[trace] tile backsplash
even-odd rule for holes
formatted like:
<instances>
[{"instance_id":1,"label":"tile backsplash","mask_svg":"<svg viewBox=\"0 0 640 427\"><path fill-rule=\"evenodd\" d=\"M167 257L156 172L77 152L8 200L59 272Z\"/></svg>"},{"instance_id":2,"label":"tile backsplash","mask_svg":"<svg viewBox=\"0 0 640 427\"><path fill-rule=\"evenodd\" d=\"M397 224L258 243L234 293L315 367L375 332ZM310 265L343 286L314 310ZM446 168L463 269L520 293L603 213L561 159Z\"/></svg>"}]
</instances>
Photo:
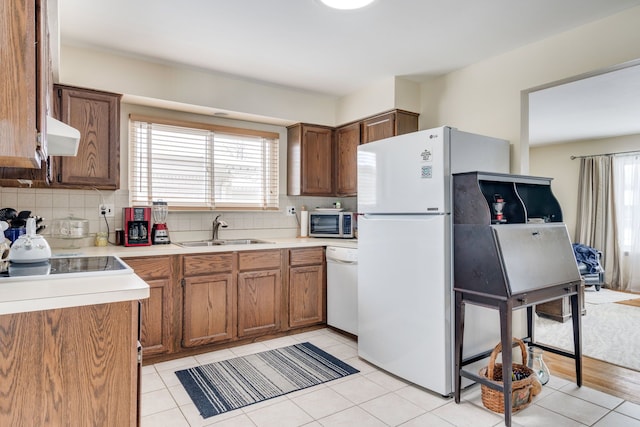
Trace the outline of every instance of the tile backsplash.
<instances>
[{"instance_id":1,"label":"tile backsplash","mask_svg":"<svg viewBox=\"0 0 640 427\"><path fill-rule=\"evenodd\" d=\"M96 232L106 232L108 226L110 243L114 241L114 230L122 228L122 208L129 205L129 195L127 190L110 191L18 188L0 188L0 208L10 207L18 211L27 210L44 219L43 223L48 227L42 233L49 241L52 247L67 247L71 242L50 238L51 220L71 216L89 220L90 238L74 241L72 245L83 246L92 246ZM310 211L315 207L329 207L338 200L347 211L355 211L357 204L356 198L301 197L280 195L280 209L276 211L253 212L241 211L211 211L169 212L167 223L171 239L175 241L181 241L211 238L213 219L219 214L229 224L228 228L220 229L220 238L235 238L296 237L299 233L298 216L290 216L286 214L286 206L295 206L298 213L303 205ZM115 216L105 219L99 215L98 208L101 203L114 205Z\"/></svg>"}]
</instances>

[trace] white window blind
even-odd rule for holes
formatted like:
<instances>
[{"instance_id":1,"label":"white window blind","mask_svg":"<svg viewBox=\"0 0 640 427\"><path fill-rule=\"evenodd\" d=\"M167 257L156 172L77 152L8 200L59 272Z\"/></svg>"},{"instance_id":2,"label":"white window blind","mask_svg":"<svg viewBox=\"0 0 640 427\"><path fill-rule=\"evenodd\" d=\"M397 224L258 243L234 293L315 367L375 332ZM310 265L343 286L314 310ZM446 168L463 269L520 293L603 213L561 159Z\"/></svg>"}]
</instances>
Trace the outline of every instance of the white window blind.
<instances>
[{"instance_id":1,"label":"white window blind","mask_svg":"<svg viewBox=\"0 0 640 427\"><path fill-rule=\"evenodd\" d=\"M241 129L220 128L222 130L180 126L154 122L150 120L132 120L130 122L130 197L133 204L150 205L152 201L162 199L175 208L211 209L216 208L259 209L278 209L278 139L269 135L265 136L255 131L247 131L244 135Z\"/></svg>"}]
</instances>

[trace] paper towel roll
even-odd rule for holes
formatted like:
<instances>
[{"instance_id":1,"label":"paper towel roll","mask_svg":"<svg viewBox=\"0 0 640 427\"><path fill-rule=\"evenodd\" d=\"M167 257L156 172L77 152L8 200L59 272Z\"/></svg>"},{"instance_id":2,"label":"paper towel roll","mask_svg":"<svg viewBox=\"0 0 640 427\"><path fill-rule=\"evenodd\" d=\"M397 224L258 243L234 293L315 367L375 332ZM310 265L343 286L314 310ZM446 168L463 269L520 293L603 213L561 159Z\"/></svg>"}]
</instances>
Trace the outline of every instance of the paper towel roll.
<instances>
[{"instance_id":1,"label":"paper towel roll","mask_svg":"<svg viewBox=\"0 0 640 427\"><path fill-rule=\"evenodd\" d=\"M305 210L303 210L302 212L301 210L300 227L300 236L303 237L307 237L308 235L309 219L309 212Z\"/></svg>"}]
</instances>

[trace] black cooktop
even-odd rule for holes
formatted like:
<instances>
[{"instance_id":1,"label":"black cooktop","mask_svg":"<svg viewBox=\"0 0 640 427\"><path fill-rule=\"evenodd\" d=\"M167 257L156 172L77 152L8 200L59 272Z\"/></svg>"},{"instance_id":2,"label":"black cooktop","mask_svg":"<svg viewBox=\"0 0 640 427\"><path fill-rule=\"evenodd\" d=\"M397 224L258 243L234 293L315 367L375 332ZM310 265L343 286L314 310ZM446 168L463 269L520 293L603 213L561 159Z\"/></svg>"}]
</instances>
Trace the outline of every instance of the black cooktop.
<instances>
[{"instance_id":1,"label":"black cooktop","mask_svg":"<svg viewBox=\"0 0 640 427\"><path fill-rule=\"evenodd\" d=\"M95 256L91 257L57 257L51 258L47 261L35 263L10 263L8 271L0 273L0 277L13 277L36 276L87 273L116 272L128 269L128 266L115 256Z\"/></svg>"}]
</instances>

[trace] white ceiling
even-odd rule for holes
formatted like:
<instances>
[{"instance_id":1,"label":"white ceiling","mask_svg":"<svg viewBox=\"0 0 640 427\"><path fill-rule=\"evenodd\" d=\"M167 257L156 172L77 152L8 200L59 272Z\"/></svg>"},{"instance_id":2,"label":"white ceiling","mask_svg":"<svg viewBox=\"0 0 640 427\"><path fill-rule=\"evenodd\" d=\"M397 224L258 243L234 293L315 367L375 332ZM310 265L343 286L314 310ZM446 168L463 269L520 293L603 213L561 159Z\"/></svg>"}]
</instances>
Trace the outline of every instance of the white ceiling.
<instances>
[{"instance_id":1,"label":"white ceiling","mask_svg":"<svg viewBox=\"0 0 640 427\"><path fill-rule=\"evenodd\" d=\"M329 9L316 0L112 0L59 0L60 43L119 52L161 62L176 63L271 84L338 96L347 95L390 76L401 76L419 81L442 74L537 41L639 5L639 0L379 0L359 11L340 11Z\"/></svg>"}]
</instances>

